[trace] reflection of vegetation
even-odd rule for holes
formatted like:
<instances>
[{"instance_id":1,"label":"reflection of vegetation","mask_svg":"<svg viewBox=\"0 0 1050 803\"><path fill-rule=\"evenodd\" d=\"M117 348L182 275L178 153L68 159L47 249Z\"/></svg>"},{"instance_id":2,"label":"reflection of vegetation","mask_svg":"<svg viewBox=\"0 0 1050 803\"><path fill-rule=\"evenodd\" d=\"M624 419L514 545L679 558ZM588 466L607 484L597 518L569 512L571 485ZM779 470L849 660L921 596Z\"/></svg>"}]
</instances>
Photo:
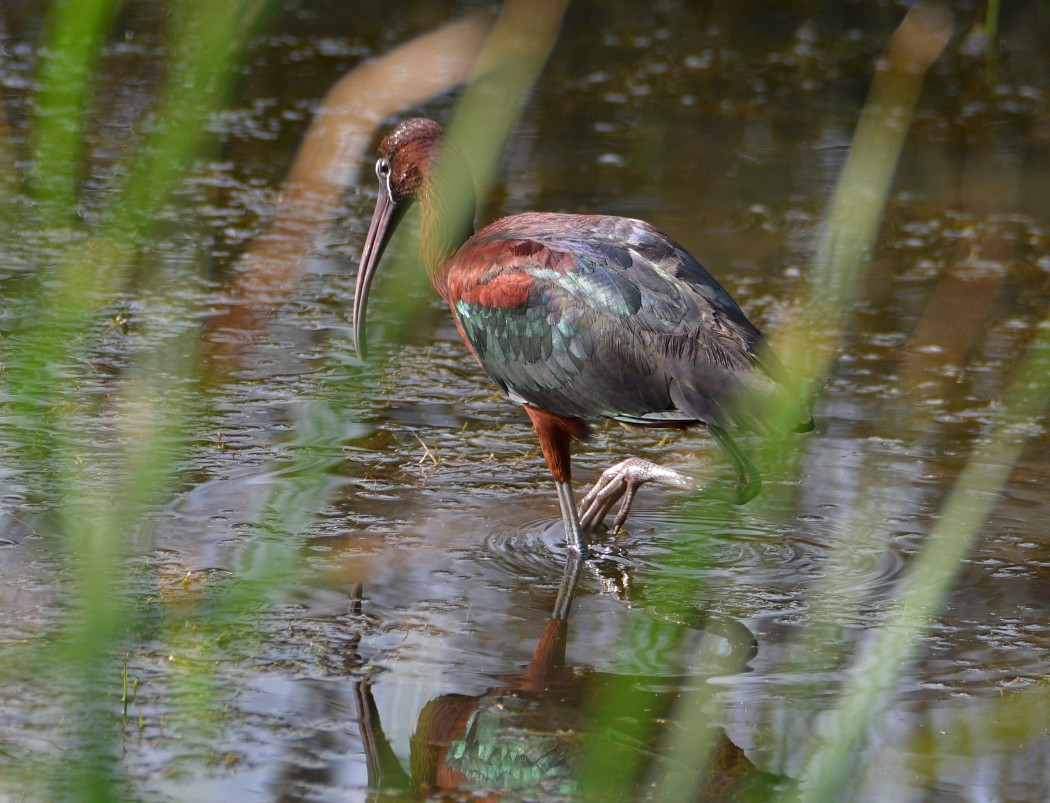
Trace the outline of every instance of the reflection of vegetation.
<instances>
[{"instance_id":1,"label":"reflection of vegetation","mask_svg":"<svg viewBox=\"0 0 1050 803\"><path fill-rule=\"evenodd\" d=\"M3 442L43 510L57 574L65 578L62 625L37 645L4 646L0 682L15 690L30 683L65 701L60 743L35 751L0 746L6 784L23 777L27 788L45 778L59 779L50 796L110 799L131 796L121 759L120 713L138 682L172 684L179 730L198 733L208 752L216 752L217 694L226 667L252 650L256 612L305 570L297 552L309 521L325 501L325 474L341 454L343 408L353 403L355 386L333 384L328 401L305 405L253 537L252 567L182 607L164 600L166 587L180 584L133 560L146 552L156 509L186 477L180 473L208 404L198 358L199 332L168 339L137 358L103 398L86 387L85 356L107 321L106 302L116 294L151 290L161 271L197 272L201 265L162 266L135 276L136 255L150 250L154 224L194 158L206 120L223 104L252 28L270 8L264 0L172 2L170 55L161 100L106 190L84 196L86 121L100 53L119 5L113 0L71 0L54 5L47 23L28 147L32 169L25 188L18 186L15 155L0 149L3 245L33 267L8 294L2 355ZM861 739L897 686L928 623L938 615L964 558L1017 458L1028 424L1047 404L1050 349L1048 320L941 512L939 521L897 588L895 599L848 668L833 710L807 750L806 792L833 799L848 781ZM801 303L801 316L820 308L820 326L787 334L784 355L803 350L822 358L792 367L804 385L820 386L841 329L849 324L849 297L877 228L919 74L889 72L879 78L894 119L893 131L877 129L887 118L872 106L859 131L826 232L843 250L827 247L817 267L821 292ZM667 722L645 716L645 696L613 679L593 704L597 727L584 754L582 788L600 798L624 795L638 784L652 784L666 801L693 796L714 745L708 725L718 703L706 685L684 692ZM534 31L520 20L511 27L520 35L492 46L501 55L521 47L529 69L511 68L468 96L451 127L474 159L476 174L491 182L501 147L550 43L551 27ZM796 672L846 658L831 637L840 619L861 604L831 578L812 596L812 623L795 652ZM1001 739L1025 739L1046 719L1044 688L987 701L986 722L1010 722ZM849 564L851 549L886 537L877 509L860 509L851 516L856 529L829 556L829 574ZM171 666L140 682L134 671L136 653L158 639L170 647ZM709 508L695 526L716 536L738 512ZM649 596L690 604L692 586L670 580ZM651 764L635 745L660 743L664 761ZM624 652L644 650L645 633L625 637ZM993 32L999 3L988 3L988 32ZM859 200L849 194L875 186L880 191ZM788 447L773 443L768 454L780 455ZM799 684L801 700L815 691ZM704 555L691 555L700 572ZM533 11L525 22L542 22ZM132 732L143 723L123 723Z\"/></svg>"}]
</instances>

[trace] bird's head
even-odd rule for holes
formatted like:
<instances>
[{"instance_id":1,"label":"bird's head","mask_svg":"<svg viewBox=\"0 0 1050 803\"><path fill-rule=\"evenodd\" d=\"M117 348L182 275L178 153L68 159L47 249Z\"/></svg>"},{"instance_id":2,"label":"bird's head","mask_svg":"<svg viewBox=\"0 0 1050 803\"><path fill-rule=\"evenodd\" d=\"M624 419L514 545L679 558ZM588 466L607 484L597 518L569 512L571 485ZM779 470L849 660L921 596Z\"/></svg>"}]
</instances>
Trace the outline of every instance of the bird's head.
<instances>
[{"instance_id":1,"label":"bird's head","mask_svg":"<svg viewBox=\"0 0 1050 803\"><path fill-rule=\"evenodd\" d=\"M380 185L376 207L365 241L356 283L352 322L353 339L358 356L363 359L366 355L365 314L371 282L377 272L384 251L405 212L413 201L420 201L424 214L421 246L427 250L428 268L437 269L435 263L450 256L471 231L474 212L474 187L465 160L455 147L445 140L444 128L435 121L424 118L414 118L400 122L381 140L375 169Z\"/></svg>"},{"instance_id":2,"label":"bird's head","mask_svg":"<svg viewBox=\"0 0 1050 803\"><path fill-rule=\"evenodd\" d=\"M414 118L401 122L384 137L380 144L375 170L382 189L395 204L413 200L422 191L424 180L430 178L445 131L439 123L426 118Z\"/></svg>"}]
</instances>

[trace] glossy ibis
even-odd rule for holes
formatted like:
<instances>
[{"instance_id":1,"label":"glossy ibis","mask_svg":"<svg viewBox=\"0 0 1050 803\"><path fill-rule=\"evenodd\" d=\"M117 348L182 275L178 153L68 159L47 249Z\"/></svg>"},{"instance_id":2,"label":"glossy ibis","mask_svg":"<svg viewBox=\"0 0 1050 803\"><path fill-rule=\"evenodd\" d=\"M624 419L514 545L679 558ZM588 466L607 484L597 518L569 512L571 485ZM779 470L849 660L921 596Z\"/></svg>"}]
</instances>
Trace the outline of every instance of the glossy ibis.
<instances>
[{"instance_id":1,"label":"glossy ibis","mask_svg":"<svg viewBox=\"0 0 1050 803\"><path fill-rule=\"evenodd\" d=\"M587 438L587 419L613 419L628 425L681 428L703 423L735 464L739 478L737 501L742 504L759 492L761 482L753 465L731 438L729 428L760 429L769 403L775 399L792 405L794 429L812 429L812 418L779 382L783 369L734 300L702 266L680 246L646 222L613 216L548 213L525 213L503 218L474 233L475 193L468 166L437 122L417 117L400 123L381 141L376 169L381 188L364 247L356 283L352 325L355 347L364 358L364 322L369 289L387 243L405 208L414 200L420 207L420 252L434 288L448 303L461 337L486 372L510 399L525 406L556 484L568 546L585 555L584 532L600 522L617 499L624 498L612 529L622 526L637 488L648 481L688 488L694 483L677 472L634 457L607 470L577 511L571 486L570 441Z\"/></svg>"}]
</instances>

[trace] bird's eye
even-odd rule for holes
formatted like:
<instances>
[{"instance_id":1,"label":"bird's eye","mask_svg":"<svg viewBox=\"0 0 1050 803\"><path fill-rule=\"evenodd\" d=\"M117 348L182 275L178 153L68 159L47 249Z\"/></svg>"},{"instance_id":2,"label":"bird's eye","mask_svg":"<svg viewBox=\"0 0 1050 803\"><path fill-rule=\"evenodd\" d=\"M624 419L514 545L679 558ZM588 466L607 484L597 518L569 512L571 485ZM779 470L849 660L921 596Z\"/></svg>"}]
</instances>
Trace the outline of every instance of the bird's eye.
<instances>
[{"instance_id":1,"label":"bird's eye","mask_svg":"<svg viewBox=\"0 0 1050 803\"><path fill-rule=\"evenodd\" d=\"M392 170L390 161L385 158L379 158L376 163L376 173L378 178L385 183L389 178Z\"/></svg>"}]
</instances>

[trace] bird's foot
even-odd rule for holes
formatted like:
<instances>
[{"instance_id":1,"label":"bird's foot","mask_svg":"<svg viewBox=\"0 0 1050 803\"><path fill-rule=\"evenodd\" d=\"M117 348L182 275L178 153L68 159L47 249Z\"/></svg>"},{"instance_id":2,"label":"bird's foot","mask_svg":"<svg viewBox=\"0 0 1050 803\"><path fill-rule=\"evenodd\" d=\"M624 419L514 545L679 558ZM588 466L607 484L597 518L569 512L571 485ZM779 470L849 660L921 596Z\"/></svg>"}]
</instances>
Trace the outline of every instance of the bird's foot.
<instances>
[{"instance_id":1,"label":"bird's foot","mask_svg":"<svg viewBox=\"0 0 1050 803\"><path fill-rule=\"evenodd\" d=\"M622 497L623 501L610 530L614 535L619 531L627 517L638 488L647 483L654 482L672 487L692 488L694 484L690 479L678 472L643 459L631 457L606 470L580 503L579 516L581 529L585 531L591 530L603 520L611 507Z\"/></svg>"}]
</instances>

